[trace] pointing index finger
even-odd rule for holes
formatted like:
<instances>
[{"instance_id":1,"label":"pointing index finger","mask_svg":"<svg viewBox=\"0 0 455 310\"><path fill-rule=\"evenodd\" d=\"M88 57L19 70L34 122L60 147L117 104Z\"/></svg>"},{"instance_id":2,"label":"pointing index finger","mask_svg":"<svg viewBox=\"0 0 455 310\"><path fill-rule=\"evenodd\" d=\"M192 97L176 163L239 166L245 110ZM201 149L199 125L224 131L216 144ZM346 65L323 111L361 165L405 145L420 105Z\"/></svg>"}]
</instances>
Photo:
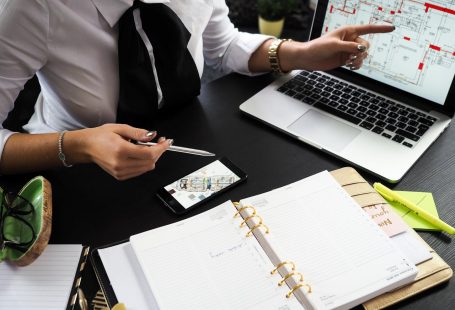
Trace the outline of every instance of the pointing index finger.
<instances>
[{"instance_id":1,"label":"pointing index finger","mask_svg":"<svg viewBox=\"0 0 455 310\"><path fill-rule=\"evenodd\" d=\"M369 24L367 25L360 25L354 26L354 31L359 35L363 35L371 33L386 33L391 32L395 30L395 26L391 25L373 25Z\"/></svg>"}]
</instances>

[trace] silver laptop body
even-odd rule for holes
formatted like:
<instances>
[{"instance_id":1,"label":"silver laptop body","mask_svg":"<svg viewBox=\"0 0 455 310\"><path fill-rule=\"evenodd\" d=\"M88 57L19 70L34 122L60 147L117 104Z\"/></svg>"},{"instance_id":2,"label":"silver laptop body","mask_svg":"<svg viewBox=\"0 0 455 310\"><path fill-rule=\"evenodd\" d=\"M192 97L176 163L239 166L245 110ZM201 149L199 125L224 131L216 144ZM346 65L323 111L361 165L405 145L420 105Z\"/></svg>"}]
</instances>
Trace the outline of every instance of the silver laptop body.
<instances>
[{"instance_id":1,"label":"silver laptop body","mask_svg":"<svg viewBox=\"0 0 455 310\"><path fill-rule=\"evenodd\" d=\"M422 38L425 34L407 30L406 18L416 9L412 5L399 8L401 17L393 20L397 28L393 34L378 37L368 38L372 44L367 61L359 72L352 72L344 68L340 68L327 73L319 72L294 71L279 78L242 104L240 110L257 119L310 145L344 160L350 164L364 169L390 182L398 182L419 158L449 125L455 109L455 15L443 14L455 9L455 4L448 4L444 7L429 7L432 18L442 19L449 30L450 37L445 37L436 42L425 42ZM341 7L346 1L319 1L312 28L311 38L315 38L337 26L345 24L352 20L346 20L345 11L369 13L360 1L350 1L351 7ZM324 89L332 89L341 82L340 91L326 96L333 99L321 99L321 92L328 93ZM378 111L384 111L380 105L401 107L397 110L382 113L381 119ZM345 102L356 99L356 103L348 102L345 111L336 111L342 106L339 102L344 96ZM361 106L362 102L377 110L367 112ZM362 118L359 122L357 116L368 112L373 117ZM441 50L451 49L453 55L442 55ZM388 45L395 52L389 53L383 48ZM403 42L396 43L396 36L403 36ZM425 51L427 59L416 59ZM381 59L385 52L389 57L386 62ZM389 14L394 8L381 8ZM317 87L321 88L315 96L312 92ZM428 45L420 51L416 46L422 47L422 43ZM420 42L412 42L416 39L419 34ZM309 80L313 80L312 86L308 86ZM339 8L339 16L334 15ZM415 61L408 65L405 61ZM401 66L396 66L395 62L400 62ZM421 75L416 80L416 73ZM421 128L426 129L422 135ZM347 115L346 111L350 112L352 116Z\"/></svg>"}]
</instances>

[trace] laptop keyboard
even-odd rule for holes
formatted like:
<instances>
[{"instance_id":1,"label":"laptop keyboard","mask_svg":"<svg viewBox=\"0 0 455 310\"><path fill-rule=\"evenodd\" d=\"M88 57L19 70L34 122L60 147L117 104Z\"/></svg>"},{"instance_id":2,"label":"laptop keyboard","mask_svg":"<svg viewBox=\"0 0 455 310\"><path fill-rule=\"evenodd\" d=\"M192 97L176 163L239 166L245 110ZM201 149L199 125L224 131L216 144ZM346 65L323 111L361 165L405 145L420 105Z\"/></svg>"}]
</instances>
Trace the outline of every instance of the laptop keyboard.
<instances>
[{"instance_id":1,"label":"laptop keyboard","mask_svg":"<svg viewBox=\"0 0 455 310\"><path fill-rule=\"evenodd\" d=\"M407 147L412 148L432 125L438 120L425 113L395 102L386 98L320 73L314 72L302 71L277 89L278 91L343 119L360 127Z\"/></svg>"}]
</instances>

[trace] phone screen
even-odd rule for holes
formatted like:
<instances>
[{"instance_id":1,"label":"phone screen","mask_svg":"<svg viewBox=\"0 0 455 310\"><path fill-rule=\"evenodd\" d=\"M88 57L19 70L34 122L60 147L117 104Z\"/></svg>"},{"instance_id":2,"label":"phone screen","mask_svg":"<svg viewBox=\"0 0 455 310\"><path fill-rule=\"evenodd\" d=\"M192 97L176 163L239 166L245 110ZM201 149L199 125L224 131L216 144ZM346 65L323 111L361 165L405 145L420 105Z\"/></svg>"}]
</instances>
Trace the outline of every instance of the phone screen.
<instances>
[{"instance_id":1,"label":"phone screen","mask_svg":"<svg viewBox=\"0 0 455 310\"><path fill-rule=\"evenodd\" d=\"M158 193L159 198L165 202L175 213L181 213L195 206L218 193L230 187L246 178L246 174L225 158L221 158L165 186Z\"/></svg>"}]
</instances>

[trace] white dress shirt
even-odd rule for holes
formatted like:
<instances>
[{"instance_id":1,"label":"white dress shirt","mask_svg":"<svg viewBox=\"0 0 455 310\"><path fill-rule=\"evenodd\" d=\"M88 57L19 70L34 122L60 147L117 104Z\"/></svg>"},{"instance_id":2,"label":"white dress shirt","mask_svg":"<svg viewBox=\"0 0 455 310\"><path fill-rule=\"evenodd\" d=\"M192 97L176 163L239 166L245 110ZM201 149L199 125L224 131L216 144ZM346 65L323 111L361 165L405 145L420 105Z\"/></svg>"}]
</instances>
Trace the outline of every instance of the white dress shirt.
<instances>
[{"instance_id":1,"label":"white dress shirt","mask_svg":"<svg viewBox=\"0 0 455 310\"><path fill-rule=\"evenodd\" d=\"M36 103L34 113L29 123L23 127L28 133L45 133L99 126L105 123L115 122L117 109L119 81L118 76L117 42L118 32L117 23L123 13L133 4L133 0L0 0L0 125L5 120L24 84L36 73L41 86L41 93ZM192 35L187 47L194 59L201 76L205 62L210 66L227 73L233 71L245 74L251 74L248 69L248 61L252 53L269 37L263 35L243 33L234 28L228 17L228 8L223 0L176 0L148 1L143 2L161 2L170 7L179 17ZM0 157L7 139L14 133L6 129L0 128Z\"/></svg>"}]
</instances>

